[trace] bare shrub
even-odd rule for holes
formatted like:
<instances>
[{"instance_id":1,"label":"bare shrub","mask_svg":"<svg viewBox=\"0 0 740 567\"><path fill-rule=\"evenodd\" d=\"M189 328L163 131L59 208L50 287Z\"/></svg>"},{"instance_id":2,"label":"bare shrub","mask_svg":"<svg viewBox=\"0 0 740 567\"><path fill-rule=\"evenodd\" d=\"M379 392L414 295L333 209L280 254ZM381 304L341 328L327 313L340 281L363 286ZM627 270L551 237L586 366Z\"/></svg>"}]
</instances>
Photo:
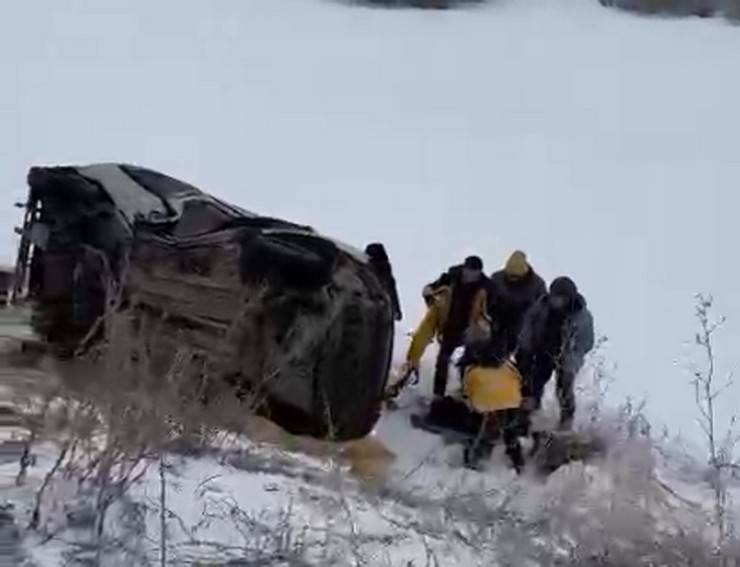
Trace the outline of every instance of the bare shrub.
<instances>
[{"instance_id":1,"label":"bare shrub","mask_svg":"<svg viewBox=\"0 0 740 567\"><path fill-rule=\"evenodd\" d=\"M599 336L596 340L593 348L588 355L584 369L576 385L576 393L579 399L579 403L587 417L587 424L592 427L599 422L605 405L609 389L614 381L613 370L609 363L605 350L608 340L606 336ZM582 378L588 378L585 382Z\"/></svg>"},{"instance_id":2,"label":"bare shrub","mask_svg":"<svg viewBox=\"0 0 740 567\"><path fill-rule=\"evenodd\" d=\"M695 366L692 370L692 384L699 416L697 420L705 439L708 454L709 482L712 488L714 500L713 521L715 532L716 553L722 555L734 535L734 530L730 499L727 487L730 478L738 463L735 456L737 446L740 441L740 433L737 428L737 416L732 416L724 427L721 423L717 408L717 402L733 385L733 380L731 375L721 384L718 376L714 337L725 322L725 317L716 318L713 314L713 297L701 295L696 296L695 316L699 327L694 339L695 344L705 360L701 367Z\"/></svg>"},{"instance_id":3,"label":"bare shrub","mask_svg":"<svg viewBox=\"0 0 740 567\"><path fill-rule=\"evenodd\" d=\"M114 507L125 510L130 490L158 465L162 487L162 510L166 509L167 477L166 450L194 451L224 439L223 426L245 421L257 403L256 398L230 403L225 398L236 399L227 387L207 405L203 404L203 389L216 371L208 357L177 337L169 337L169 350L156 341L162 336L159 319L122 307L122 292L109 280L106 312L85 337L74 359L59 365L65 386L47 397L33 413L34 419L24 453L30 456L33 443L45 439L52 439L58 447L58 456L38 489L28 528L38 533L43 541L59 538L80 522L70 516L89 518L82 535L78 532L73 540L75 554L99 564L110 554L132 558L142 551L109 531L109 512ZM58 509L53 489L74 483L83 510L67 514L66 522L53 518ZM167 564L166 516L162 516L162 539L159 543L159 564ZM24 483L30 460L22 459L17 482Z\"/></svg>"}]
</instances>

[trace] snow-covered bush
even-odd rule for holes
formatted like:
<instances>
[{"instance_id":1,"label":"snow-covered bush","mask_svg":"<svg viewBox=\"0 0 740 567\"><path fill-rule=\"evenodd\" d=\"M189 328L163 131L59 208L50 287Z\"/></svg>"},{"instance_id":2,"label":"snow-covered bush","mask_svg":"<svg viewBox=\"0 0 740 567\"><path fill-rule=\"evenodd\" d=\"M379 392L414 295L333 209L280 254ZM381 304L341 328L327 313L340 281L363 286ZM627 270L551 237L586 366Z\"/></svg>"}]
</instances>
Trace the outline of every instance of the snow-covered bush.
<instances>
[{"instance_id":1,"label":"snow-covered bush","mask_svg":"<svg viewBox=\"0 0 740 567\"><path fill-rule=\"evenodd\" d=\"M740 0L599 0L603 6L612 6L631 11L649 14L666 14L684 16L695 16L706 17L716 15L723 15L731 19L740 19Z\"/></svg>"},{"instance_id":2,"label":"snow-covered bush","mask_svg":"<svg viewBox=\"0 0 740 567\"><path fill-rule=\"evenodd\" d=\"M279 437L265 442L238 435L237 420L214 414L181 395L195 368L186 350L177 354L163 377L149 374L146 353L130 354L139 348L124 319L110 322L109 338L120 347L104 352L97 367L105 371L87 377L84 385L58 393L41 405L37 441L52 440L57 450L48 452L36 473L36 498L25 515L28 546L41 549L57 546L59 559L103 565L235 564L283 565L374 565L390 567L416 565L648 566L714 565L728 567L740 555L730 537L719 555L714 545L712 490L705 477L706 468L662 436L656 437L641 404L629 400L617 407L609 406L606 395L611 379L609 358L602 348L596 348L579 378L576 435L598 440L603 451L564 465L545 478L531 469L518 478L496 451L486 472L472 472L460 467L459 448L407 428L395 430L399 461L425 442L437 456L390 469L382 483L365 483L331 451L310 456L296 451L300 444L280 444ZM540 417L544 428L557 423L557 403L548 395ZM383 419L405 424L407 416L401 408ZM221 432L231 427L234 433L227 441Z\"/></svg>"}]
</instances>

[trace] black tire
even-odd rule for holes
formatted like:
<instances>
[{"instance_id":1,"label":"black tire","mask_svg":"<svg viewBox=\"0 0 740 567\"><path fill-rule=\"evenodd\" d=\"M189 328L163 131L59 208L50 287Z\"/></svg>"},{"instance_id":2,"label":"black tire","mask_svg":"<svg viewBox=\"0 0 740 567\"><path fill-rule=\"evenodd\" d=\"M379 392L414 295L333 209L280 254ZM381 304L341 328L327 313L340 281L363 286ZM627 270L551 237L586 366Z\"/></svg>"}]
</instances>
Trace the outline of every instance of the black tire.
<instances>
[{"instance_id":1,"label":"black tire","mask_svg":"<svg viewBox=\"0 0 740 567\"><path fill-rule=\"evenodd\" d=\"M318 360L314 380L314 395L315 417L322 426L322 435L337 440L348 440L361 438L369 434L380 418L383 394L386 387L392 356L394 332L394 323L392 307L388 301L369 304L367 298L354 298L353 302L346 306L341 316L330 331Z\"/></svg>"}]
</instances>

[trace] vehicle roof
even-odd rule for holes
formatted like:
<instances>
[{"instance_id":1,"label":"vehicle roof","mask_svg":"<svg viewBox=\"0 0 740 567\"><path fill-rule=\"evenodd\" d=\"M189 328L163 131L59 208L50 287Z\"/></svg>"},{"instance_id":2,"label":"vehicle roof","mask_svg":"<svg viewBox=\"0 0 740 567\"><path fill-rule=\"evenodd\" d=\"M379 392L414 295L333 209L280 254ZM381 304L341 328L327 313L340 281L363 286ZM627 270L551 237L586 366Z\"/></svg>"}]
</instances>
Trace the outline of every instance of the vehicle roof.
<instances>
[{"instance_id":1,"label":"vehicle roof","mask_svg":"<svg viewBox=\"0 0 740 567\"><path fill-rule=\"evenodd\" d=\"M129 164L102 163L75 167L79 174L88 179L97 182L124 214L130 223L143 218L150 222L172 222L181 216L186 202L194 200L209 202L231 218L255 218L259 215L222 201L189 184L154 170Z\"/></svg>"},{"instance_id":2,"label":"vehicle roof","mask_svg":"<svg viewBox=\"0 0 740 567\"><path fill-rule=\"evenodd\" d=\"M137 222L145 222L155 224L176 222L182 215L188 201L206 202L219 209L219 211L235 220L252 220L269 221L269 226L264 229L274 233L300 233L330 240L346 253L363 262L367 261L367 256L361 251L345 243L321 235L312 228L283 220L265 217L223 201L187 183L152 169L124 163L97 163L82 166L50 167L34 167L29 174L29 183L33 186L34 180L56 172L73 170L85 179L95 184L108 195L130 228Z\"/></svg>"}]
</instances>

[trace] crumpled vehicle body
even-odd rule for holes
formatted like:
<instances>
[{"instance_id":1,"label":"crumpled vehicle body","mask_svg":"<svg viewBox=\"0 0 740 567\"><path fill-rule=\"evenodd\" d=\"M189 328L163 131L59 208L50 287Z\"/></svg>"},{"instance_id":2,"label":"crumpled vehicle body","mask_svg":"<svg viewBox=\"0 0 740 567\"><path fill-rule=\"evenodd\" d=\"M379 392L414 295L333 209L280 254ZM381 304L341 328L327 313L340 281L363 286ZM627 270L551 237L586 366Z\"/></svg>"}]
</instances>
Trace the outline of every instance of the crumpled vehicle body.
<instances>
[{"instance_id":1,"label":"crumpled vehicle body","mask_svg":"<svg viewBox=\"0 0 740 567\"><path fill-rule=\"evenodd\" d=\"M33 167L27 176L30 189L16 273L33 308L34 330L61 352L72 353L111 308L130 314L149 351L171 357L185 347L218 368L219 380L227 381L243 393L259 394L259 409L291 432L344 439L365 436L377 422L392 355L394 320L400 317L395 281L383 246L376 243L367 248L370 255L323 236L309 227L245 211L164 174L144 168L117 164L97 164L81 167ZM114 303L111 290L115 289L119 299Z\"/></svg>"}]
</instances>

